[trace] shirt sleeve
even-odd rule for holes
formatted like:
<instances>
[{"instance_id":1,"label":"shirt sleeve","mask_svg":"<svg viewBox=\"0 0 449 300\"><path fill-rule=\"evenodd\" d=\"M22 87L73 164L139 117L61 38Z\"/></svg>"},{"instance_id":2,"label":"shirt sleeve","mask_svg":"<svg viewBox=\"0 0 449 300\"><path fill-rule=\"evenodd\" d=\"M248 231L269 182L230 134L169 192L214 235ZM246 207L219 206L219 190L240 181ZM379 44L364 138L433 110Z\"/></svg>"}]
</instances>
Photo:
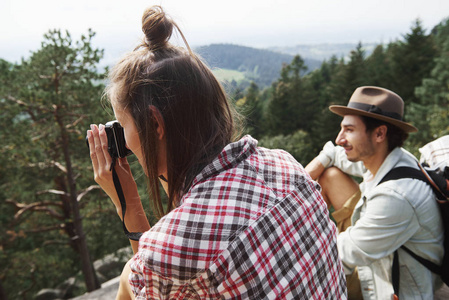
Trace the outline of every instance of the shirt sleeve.
<instances>
[{"instance_id":1,"label":"shirt sleeve","mask_svg":"<svg viewBox=\"0 0 449 300\"><path fill-rule=\"evenodd\" d=\"M388 193L382 192L375 194L370 200L366 202L366 210L361 218L357 221L355 225L340 233L337 239L338 250L343 263L346 275L352 273L355 266L365 266L392 253L413 236L416 231L419 230L415 212L409 201L405 201L401 195L391 189Z\"/></svg>"},{"instance_id":2,"label":"shirt sleeve","mask_svg":"<svg viewBox=\"0 0 449 300\"><path fill-rule=\"evenodd\" d=\"M196 289L188 282L179 283L179 282L152 271L151 269L146 267L144 261L140 258L139 253L136 253L130 266L132 271L129 277L131 288L136 300L157 299L179 299L181 298L187 300L200 300L201 298L198 294Z\"/></svg>"},{"instance_id":3,"label":"shirt sleeve","mask_svg":"<svg viewBox=\"0 0 449 300\"><path fill-rule=\"evenodd\" d=\"M134 256L130 264L131 272L129 276L129 281L132 291L136 298L137 300L139 296L140 296L144 297L145 293L145 281L143 276L144 262L142 261L138 252Z\"/></svg>"},{"instance_id":4,"label":"shirt sleeve","mask_svg":"<svg viewBox=\"0 0 449 300\"><path fill-rule=\"evenodd\" d=\"M344 148L340 146L336 146L329 140L324 146L320 153L317 157L318 159L325 168L331 167L333 166L338 168L343 171L343 172L353 176L362 177L364 172L367 170L364 167L362 162L352 162L348 160L345 152Z\"/></svg>"}]
</instances>

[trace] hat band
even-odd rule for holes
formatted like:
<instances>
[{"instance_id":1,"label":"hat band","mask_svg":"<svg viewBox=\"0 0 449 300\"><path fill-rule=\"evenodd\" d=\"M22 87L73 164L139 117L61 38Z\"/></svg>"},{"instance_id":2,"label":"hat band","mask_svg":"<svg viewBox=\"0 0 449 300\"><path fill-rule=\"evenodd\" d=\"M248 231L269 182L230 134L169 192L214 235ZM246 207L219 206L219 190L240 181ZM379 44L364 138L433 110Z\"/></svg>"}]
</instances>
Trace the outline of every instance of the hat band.
<instances>
[{"instance_id":1,"label":"hat band","mask_svg":"<svg viewBox=\"0 0 449 300\"><path fill-rule=\"evenodd\" d=\"M349 108L359 109L370 113L373 113L381 115L402 121L402 117L400 114L393 112L387 112L382 110L382 109L375 105L371 105L363 103L355 102L349 102L347 106Z\"/></svg>"}]
</instances>

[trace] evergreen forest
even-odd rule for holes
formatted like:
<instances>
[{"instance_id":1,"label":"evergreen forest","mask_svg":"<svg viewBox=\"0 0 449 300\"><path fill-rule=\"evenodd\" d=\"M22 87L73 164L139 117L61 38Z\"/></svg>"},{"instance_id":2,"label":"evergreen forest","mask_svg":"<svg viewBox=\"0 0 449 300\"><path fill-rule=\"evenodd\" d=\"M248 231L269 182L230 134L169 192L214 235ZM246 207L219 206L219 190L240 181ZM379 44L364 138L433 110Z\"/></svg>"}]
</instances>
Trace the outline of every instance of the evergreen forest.
<instances>
[{"instance_id":1,"label":"evergreen forest","mask_svg":"<svg viewBox=\"0 0 449 300\"><path fill-rule=\"evenodd\" d=\"M98 68L105 51L91 46L96 34L90 30L79 38L72 37L68 31L50 30L44 35L41 47L19 63L13 63L0 59L0 226L0 299L32 299L39 290L56 286L67 278L77 275L84 283L84 290L78 292L92 291L101 285L93 269L93 261L128 245L114 207L95 183L85 137L90 124L104 123L114 118L111 110L103 99L104 86L107 70ZM355 88L365 85L374 85L388 88L402 96L405 102L405 118L419 129L418 133L411 134L404 147L418 156L419 147L440 136L449 134L449 18L432 28L424 28L418 19L413 22L409 31L394 41L378 45L368 56L361 43L350 52L349 58L332 57L313 70L308 70L304 58L298 55L292 57L290 62L283 65L276 79L266 86L252 82L244 88L235 87L229 91L230 99L245 118L242 134L252 134L263 147L285 149L304 165L317 155L326 141L336 139L341 118L331 113L327 108L332 104L346 105ZM137 162L131 156L130 163L150 219L154 222L146 191L144 174Z\"/></svg>"}]
</instances>

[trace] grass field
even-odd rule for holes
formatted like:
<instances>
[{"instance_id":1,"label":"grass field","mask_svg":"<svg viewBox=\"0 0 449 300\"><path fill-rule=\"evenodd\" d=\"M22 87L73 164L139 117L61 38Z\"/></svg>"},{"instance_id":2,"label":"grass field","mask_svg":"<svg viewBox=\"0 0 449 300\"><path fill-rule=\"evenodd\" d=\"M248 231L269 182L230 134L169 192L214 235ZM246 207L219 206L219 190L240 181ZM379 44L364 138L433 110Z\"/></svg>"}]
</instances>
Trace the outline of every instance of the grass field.
<instances>
[{"instance_id":1,"label":"grass field","mask_svg":"<svg viewBox=\"0 0 449 300\"><path fill-rule=\"evenodd\" d=\"M236 80L234 81L238 82L244 79L245 77L244 73L242 72L237 71L228 69L218 69L218 68L212 70L214 74L220 82L221 81L226 81L231 82L232 80Z\"/></svg>"}]
</instances>

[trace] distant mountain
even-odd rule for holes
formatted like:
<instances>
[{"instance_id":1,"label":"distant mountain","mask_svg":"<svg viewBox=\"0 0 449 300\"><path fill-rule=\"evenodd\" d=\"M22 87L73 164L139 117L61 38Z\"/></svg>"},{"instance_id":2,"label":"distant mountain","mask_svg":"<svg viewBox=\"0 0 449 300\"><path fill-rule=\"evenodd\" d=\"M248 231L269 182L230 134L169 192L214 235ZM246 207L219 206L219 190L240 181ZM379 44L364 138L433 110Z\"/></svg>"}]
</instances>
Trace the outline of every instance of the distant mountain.
<instances>
[{"instance_id":1,"label":"distant mountain","mask_svg":"<svg viewBox=\"0 0 449 300\"><path fill-rule=\"evenodd\" d=\"M351 51L356 49L357 45L356 43L343 43L341 44L321 44L301 45L282 47L271 47L267 49L277 52L291 55L295 55L299 54L303 59L305 58L317 60L322 61L330 59L332 56L336 56L338 58L348 58ZM366 56L369 56L378 44L372 43L363 44L362 42L362 47L365 51Z\"/></svg>"},{"instance_id":2,"label":"distant mountain","mask_svg":"<svg viewBox=\"0 0 449 300\"><path fill-rule=\"evenodd\" d=\"M281 67L285 64L290 64L294 56L291 54L280 53L275 51L248 47L230 44L210 44L212 45L198 47L194 50L207 62L211 68L234 70L244 74L244 79L240 79L236 84L243 88L253 81L261 88L267 87L274 81L279 78ZM319 68L322 61L302 57L309 71Z\"/></svg>"},{"instance_id":3,"label":"distant mountain","mask_svg":"<svg viewBox=\"0 0 449 300\"><path fill-rule=\"evenodd\" d=\"M271 83L279 78L281 69L284 64L290 64L294 56L299 54L304 61L308 69L306 73L319 68L324 60L327 60L334 56L338 58L348 58L351 51L356 49L357 43L343 43L341 44L324 44L302 45L283 47L273 47L266 49L261 49L231 44L214 44L198 47L194 50L204 58L219 79L229 81L235 86L242 88L247 87L252 80L262 89L271 85ZM362 44L366 56L369 56L378 44L370 43L368 44Z\"/></svg>"}]
</instances>

